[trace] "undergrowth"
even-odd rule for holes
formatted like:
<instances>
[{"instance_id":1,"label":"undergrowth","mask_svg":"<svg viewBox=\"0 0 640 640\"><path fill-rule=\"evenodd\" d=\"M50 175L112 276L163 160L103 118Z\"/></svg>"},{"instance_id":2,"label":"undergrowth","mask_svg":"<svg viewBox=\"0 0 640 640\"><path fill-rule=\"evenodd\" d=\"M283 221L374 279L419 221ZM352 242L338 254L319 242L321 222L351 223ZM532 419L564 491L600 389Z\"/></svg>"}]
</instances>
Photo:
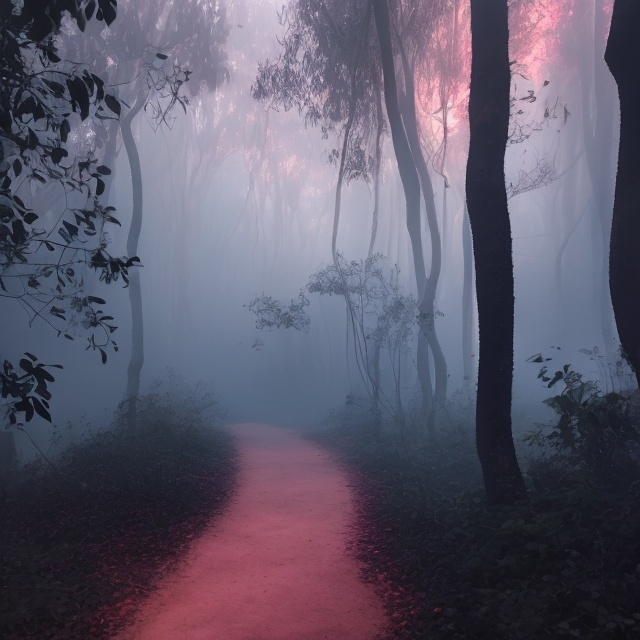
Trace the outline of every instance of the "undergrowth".
<instances>
[{"instance_id":1,"label":"undergrowth","mask_svg":"<svg viewBox=\"0 0 640 640\"><path fill-rule=\"evenodd\" d=\"M541 638L583 638L590 640L640 638L640 475L636 468L633 476L625 459L624 482L604 483L614 473L595 474L588 459L581 466L572 452L571 464L564 464L557 450L552 455L534 458L527 471L530 487L529 500L511 507L487 507L471 432L453 428L436 434L435 440L405 448L402 434L389 431L382 440L371 439L367 415L357 416L336 415L332 429L313 436L338 454L349 470L359 509L358 534L353 546L365 567L365 578L376 585L387 606L393 629L388 638L443 640L537 640ZM542 482L547 476L555 481Z\"/></svg>"},{"instance_id":2,"label":"undergrowth","mask_svg":"<svg viewBox=\"0 0 640 640\"><path fill-rule=\"evenodd\" d=\"M174 377L170 382L170 392L158 385L151 394L140 398L136 432L130 433L120 415L113 428L98 432L64 451L52 465L42 460L25 467L20 480L3 502L0 526L0 577L3 589L0 605L0 637L6 640L49 640L108 639L127 622L137 605L213 517L222 511L233 492L236 470L235 450L229 434L215 427L216 407L210 396L189 388Z\"/></svg>"}]
</instances>

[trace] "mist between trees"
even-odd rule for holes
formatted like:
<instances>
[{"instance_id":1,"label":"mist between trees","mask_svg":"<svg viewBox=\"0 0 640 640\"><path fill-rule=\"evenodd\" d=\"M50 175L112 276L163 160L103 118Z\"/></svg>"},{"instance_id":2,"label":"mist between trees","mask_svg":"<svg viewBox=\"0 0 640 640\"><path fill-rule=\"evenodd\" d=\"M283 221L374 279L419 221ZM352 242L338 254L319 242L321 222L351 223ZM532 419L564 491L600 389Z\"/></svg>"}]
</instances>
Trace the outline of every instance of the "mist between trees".
<instances>
[{"instance_id":1,"label":"mist between trees","mask_svg":"<svg viewBox=\"0 0 640 640\"><path fill-rule=\"evenodd\" d=\"M554 414L541 402L553 392L570 393L576 372L597 384L598 394L627 392L637 384L640 271L638 256L638 131L631 113L637 74L625 53L628 24L638 25L637 9L622 2L611 29L612 3L575 0L387 2L383 0L296 0L284 5L265 1L50 1L45 19L41 2L15 0L2 6L0 291L4 313L2 393L8 428L17 433L20 455L28 457L32 441L46 448L48 422L109 421L112 410L124 401L130 430L136 430L136 405L141 389L169 365L190 381L206 381L238 418L309 424L346 402L371 412L371 431L377 437L409 425L426 439L447 428L455 414L473 411L489 500L509 503L525 493L512 438ZM551 353L560 374L551 393L528 358Z\"/></svg>"}]
</instances>

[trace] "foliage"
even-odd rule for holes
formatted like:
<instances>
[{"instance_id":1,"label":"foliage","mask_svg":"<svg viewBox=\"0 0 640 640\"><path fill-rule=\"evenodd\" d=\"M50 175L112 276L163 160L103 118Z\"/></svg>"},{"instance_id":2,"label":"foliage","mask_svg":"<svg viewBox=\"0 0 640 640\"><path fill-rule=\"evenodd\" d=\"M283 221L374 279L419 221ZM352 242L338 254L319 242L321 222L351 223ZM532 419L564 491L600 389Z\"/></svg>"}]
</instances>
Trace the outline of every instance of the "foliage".
<instances>
[{"instance_id":1,"label":"foliage","mask_svg":"<svg viewBox=\"0 0 640 640\"><path fill-rule=\"evenodd\" d=\"M274 328L294 329L308 332L311 321L305 309L311 304L301 289L297 298L291 300L288 306L270 296L264 294L257 296L246 306L256 317L256 328L270 330Z\"/></svg>"},{"instance_id":2,"label":"foliage","mask_svg":"<svg viewBox=\"0 0 640 640\"><path fill-rule=\"evenodd\" d=\"M101 203L110 169L94 159L89 130L80 128L82 123L117 119L121 108L117 98L106 92L103 80L77 63L63 61L58 54L56 38L66 11L83 30L88 19L95 18L109 24L115 19L115 1L50 0L44 12L41 1L25 0L25 3L4 3L0 13L0 72L3 78L0 104L0 296L25 308L31 322L38 318L72 341L76 332L87 332L88 349L98 349L104 362L107 346L118 349L111 336L115 328L110 317L97 308L105 300L85 293L85 270L94 270L105 284L121 279L126 285L129 269L139 262L137 258L112 256L108 250L109 239L105 229L108 224L119 224L112 208ZM47 420L46 407L4 385L15 380L5 367L2 396L20 399L8 409L13 423L22 411L29 420L34 410Z\"/></svg>"},{"instance_id":3,"label":"foliage","mask_svg":"<svg viewBox=\"0 0 640 640\"><path fill-rule=\"evenodd\" d=\"M3 503L3 517L0 523L0 578L7 589L0 606L0 636L7 640L24 640L37 637L65 640L113 638L130 619L138 604L185 553L188 544L224 509L233 492L237 469L235 453L230 435L215 427L221 411L212 396L170 375L148 395L140 397L139 432L133 435L121 426L99 432L64 451L53 467L43 462L29 466Z\"/></svg>"},{"instance_id":4,"label":"foliage","mask_svg":"<svg viewBox=\"0 0 640 640\"><path fill-rule=\"evenodd\" d=\"M411 294L405 294L399 282L399 267L388 268L384 255L377 253L364 260L348 261L338 251L336 263L317 270L310 278L307 291L321 295L339 295L345 297L347 303L349 331L352 335L353 350L363 383L376 404L379 400L387 412L398 417L402 412L402 400L400 394L400 359L407 354L409 345L416 332L418 317L416 301ZM388 399L381 388L380 377L380 351L387 353L394 380L393 400ZM374 346L373 353L368 343Z\"/></svg>"},{"instance_id":5,"label":"foliage","mask_svg":"<svg viewBox=\"0 0 640 640\"><path fill-rule=\"evenodd\" d=\"M536 640L540 638L630 639L637 637L640 620L638 605L640 582L637 570L640 534L640 479L608 494L577 473L566 474L563 483L550 492L533 492L527 501L513 506L487 508L482 493L481 477L472 441L443 435L436 447L418 449L414 455L405 455L395 439L363 440L367 427L342 420L336 428L316 436L321 442L337 452L350 469L359 515L354 547L365 566L364 577L376 586L389 611L392 627L388 637L397 640L428 638L435 640Z\"/></svg>"},{"instance_id":6,"label":"foliage","mask_svg":"<svg viewBox=\"0 0 640 640\"><path fill-rule=\"evenodd\" d=\"M295 107L308 125L321 126L325 138L353 114L354 124L348 143L345 171L347 182L353 179L370 177L375 163L373 145L377 123L375 90L379 90L379 79L371 74L379 75L375 42L365 41L366 55L359 56L363 30L363 20L369 20L366 1L345 2L337 0L319 3L312 0L298 0L283 8L280 19L286 30L281 43L283 49L277 60L261 62L252 90L253 97L276 109L281 106L286 112ZM335 164L339 162L340 153L335 149L328 157L330 163ZM355 71L355 84L351 79Z\"/></svg>"},{"instance_id":7,"label":"foliage","mask_svg":"<svg viewBox=\"0 0 640 640\"><path fill-rule=\"evenodd\" d=\"M553 374L549 372L547 364L543 364L538 376L550 389L562 385L560 393L543 401L559 415L558 421L547 435L540 430L529 435L526 440L531 444L547 445L554 453L566 456L566 463L585 467L598 478L608 481L618 481L628 479L630 473L636 471L640 460L636 454L640 443L640 433L630 420L630 407L626 398L615 392L602 395L597 384L590 380L585 380L582 374L574 370L567 364ZM539 363L544 361L539 353L528 361Z\"/></svg>"},{"instance_id":8,"label":"foliage","mask_svg":"<svg viewBox=\"0 0 640 640\"><path fill-rule=\"evenodd\" d=\"M18 421L19 414L24 414L25 421L29 422L35 414L50 422L49 403L51 396L47 384L56 380L47 369L48 366L62 368L58 365L45 365L39 362L33 354L25 353L27 357L19 360L19 367L24 373L15 372L13 364L5 359L0 377L1 395L3 400L8 400L8 417L10 426L22 426Z\"/></svg>"},{"instance_id":9,"label":"foliage","mask_svg":"<svg viewBox=\"0 0 640 640\"><path fill-rule=\"evenodd\" d=\"M363 384L374 404L381 402L388 413L395 415L402 411L400 392L400 360L408 353L408 347L416 333L418 318L417 306L413 295L404 293L399 281L399 270L397 266L388 268L384 255L377 253L361 261L347 260L337 251L337 264L331 264L320 268L311 275L305 289L287 305L280 301L264 294L257 296L246 306L255 315L257 329L290 328L307 332L311 324L306 309L310 304L306 294L313 294L344 297L347 301L348 319L348 330L351 336L353 352ZM394 381L394 400L389 400L381 388L380 377L380 352L388 355Z\"/></svg>"}]
</instances>

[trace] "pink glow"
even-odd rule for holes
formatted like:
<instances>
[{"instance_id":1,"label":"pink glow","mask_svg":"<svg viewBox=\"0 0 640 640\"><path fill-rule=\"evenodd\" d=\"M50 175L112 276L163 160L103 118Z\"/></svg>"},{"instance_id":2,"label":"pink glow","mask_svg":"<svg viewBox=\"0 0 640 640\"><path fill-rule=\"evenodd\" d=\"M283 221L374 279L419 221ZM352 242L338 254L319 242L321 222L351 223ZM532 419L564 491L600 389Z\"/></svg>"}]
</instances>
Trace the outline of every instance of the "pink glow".
<instances>
[{"instance_id":1,"label":"pink glow","mask_svg":"<svg viewBox=\"0 0 640 640\"><path fill-rule=\"evenodd\" d=\"M371 587L358 581L359 565L349 554L346 548L353 517L351 497L343 474L320 448L304 440L293 431L259 424L239 424L230 428L237 437L241 455L241 478L237 493L227 514L194 544L182 567L165 581L143 606L133 626L118 636L118 640L371 640L385 627L383 607Z\"/></svg>"}]
</instances>

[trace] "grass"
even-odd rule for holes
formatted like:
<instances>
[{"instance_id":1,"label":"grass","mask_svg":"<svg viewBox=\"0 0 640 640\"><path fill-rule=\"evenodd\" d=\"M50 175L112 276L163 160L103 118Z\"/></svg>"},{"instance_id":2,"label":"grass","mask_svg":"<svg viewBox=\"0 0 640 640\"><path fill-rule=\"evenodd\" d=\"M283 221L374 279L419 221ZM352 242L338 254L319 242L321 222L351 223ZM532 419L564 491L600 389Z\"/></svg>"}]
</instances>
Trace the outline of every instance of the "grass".
<instances>
[{"instance_id":1,"label":"grass","mask_svg":"<svg viewBox=\"0 0 640 640\"><path fill-rule=\"evenodd\" d=\"M67 640L111 638L130 618L139 603L185 551L191 541L224 509L234 489L237 466L233 442L228 434L212 425L211 400L183 388L166 394L159 389L139 401L138 428L132 435L122 423L96 434L66 450L52 466L41 461L24 469L18 482L4 500L0 525L0 636L5 640Z\"/></svg>"},{"instance_id":2,"label":"grass","mask_svg":"<svg viewBox=\"0 0 640 640\"><path fill-rule=\"evenodd\" d=\"M338 417L333 429L313 436L338 454L349 471L359 510L358 532L355 549L365 566L365 578L377 586L393 623L392 639L467 640L528 640L574 638L593 640L640 638L640 472L613 486L605 486L575 466L558 473L559 457L539 458L531 463L529 480L537 480L527 501L512 507L487 507L471 436L460 429L441 434L430 444L414 441L406 447L407 435L388 434L380 441L371 439L365 415L358 420L348 419Z\"/></svg>"}]
</instances>

